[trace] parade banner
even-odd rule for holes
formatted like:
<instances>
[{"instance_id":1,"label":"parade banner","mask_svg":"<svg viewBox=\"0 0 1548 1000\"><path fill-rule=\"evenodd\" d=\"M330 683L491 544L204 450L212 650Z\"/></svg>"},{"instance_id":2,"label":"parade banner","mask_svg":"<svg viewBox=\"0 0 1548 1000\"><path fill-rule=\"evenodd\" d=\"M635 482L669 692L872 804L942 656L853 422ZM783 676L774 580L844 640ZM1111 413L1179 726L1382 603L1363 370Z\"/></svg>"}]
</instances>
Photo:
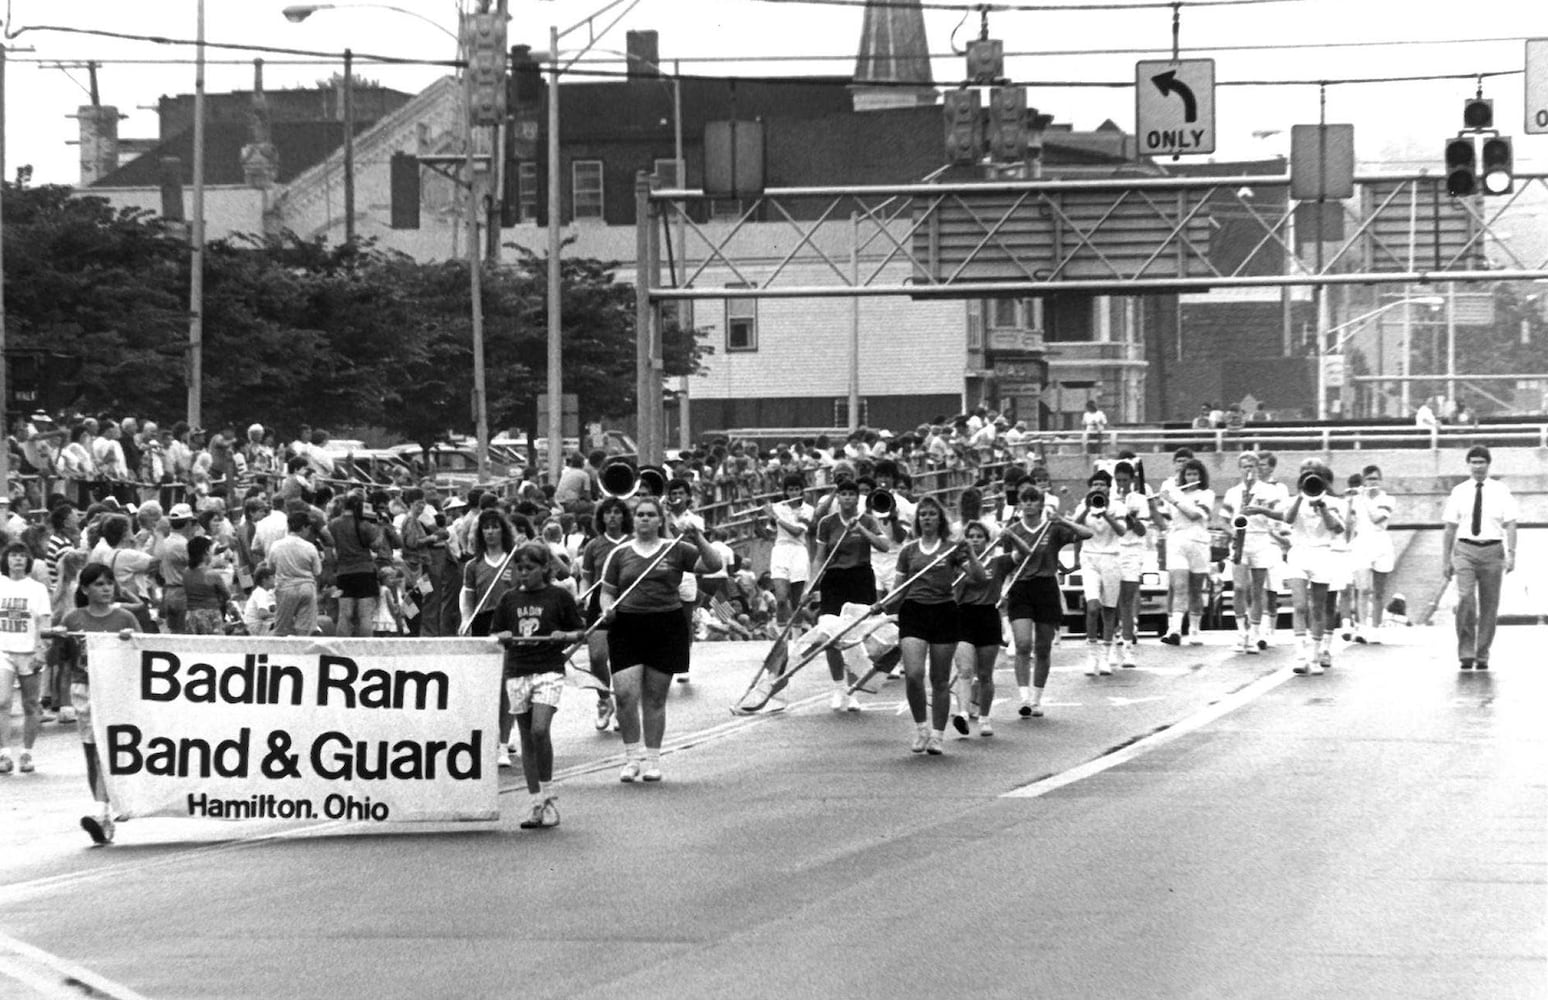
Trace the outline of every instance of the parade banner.
<instances>
[{"instance_id":1,"label":"parade banner","mask_svg":"<svg viewBox=\"0 0 1548 1000\"><path fill-rule=\"evenodd\" d=\"M136 634L125 640L111 633L87 636L93 730L112 809L121 817L173 816L224 819L409 821L491 820L498 818L498 710L503 654L490 639L277 638Z\"/></svg>"}]
</instances>

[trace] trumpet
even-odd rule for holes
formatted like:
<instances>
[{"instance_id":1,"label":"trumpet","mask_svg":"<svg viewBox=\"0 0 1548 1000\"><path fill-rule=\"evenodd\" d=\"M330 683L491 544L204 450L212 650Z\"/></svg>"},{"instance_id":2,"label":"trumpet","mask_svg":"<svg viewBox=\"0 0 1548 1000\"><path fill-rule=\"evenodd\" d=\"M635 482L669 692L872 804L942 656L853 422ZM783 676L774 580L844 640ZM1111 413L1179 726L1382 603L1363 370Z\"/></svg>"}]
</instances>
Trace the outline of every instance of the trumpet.
<instances>
[{"instance_id":1,"label":"trumpet","mask_svg":"<svg viewBox=\"0 0 1548 1000\"><path fill-rule=\"evenodd\" d=\"M654 466L645 466L637 469L633 464L625 460L617 459L605 465L598 476L599 485L603 493L611 497L627 499L639 494L661 497L665 495L666 476L663 470Z\"/></svg>"},{"instance_id":2,"label":"trumpet","mask_svg":"<svg viewBox=\"0 0 1548 1000\"><path fill-rule=\"evenodd\" d=\"M1302 494L1310 498L1319 498L1327 492L1327 484L1316 473L1308 473L1300 479L1300 487Z\"/></svg>"}]
</instances>

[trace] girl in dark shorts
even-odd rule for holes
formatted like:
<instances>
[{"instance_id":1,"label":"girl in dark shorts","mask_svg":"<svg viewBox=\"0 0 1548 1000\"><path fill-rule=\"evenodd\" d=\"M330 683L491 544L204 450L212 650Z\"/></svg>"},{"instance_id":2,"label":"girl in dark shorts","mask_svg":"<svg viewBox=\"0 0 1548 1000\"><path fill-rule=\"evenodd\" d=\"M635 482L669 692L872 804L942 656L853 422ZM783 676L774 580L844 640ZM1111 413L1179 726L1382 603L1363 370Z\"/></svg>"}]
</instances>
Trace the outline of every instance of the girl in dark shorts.
<instances>
[{"instance_id":1,"label":"girl in dark shorts","mask_svg":"<svg viewBox=\"0 0 1548 1000\"><path fill-rule=\"evenodd\" d=\"M924 497L917 506L914 525L915 538L903 545L898 557L895 588L902 587L913 575L920 574L903 592L898 621L906 698L917 730L910 748L914 753L943 754L944 728L950 713L950 681L952 661L959 637L959 620L954 587L960 572L966 581L982 583L988 575L973 548L959 545L952 537L944 510L933 497ZM925 683L927 660L930 689L928 716Z\"/></svg>"},{"instance_id":2,"label":"girl in dark shorts","mask_svg":"<svg viewBox=\"0 0 1548 1000\"><path fill-rule=\"evenodd\" d=\"M997 600L1005 580L1012 572L1016 560L1007 552L990 558L991 531L984 523L975 520L965 523L964 538L969 548L985 566L986 576L981 582L963 578L956 586L959 621L958 642L972 649L972 679L969 712L977 716L980 736L987 737L994 735L989 713L994 700L994 669L1003 641L1002 622ZM1008 543L1020 549L1022 558L1030 550L1019 536L1011 535Z\"/></svg>"},{"instance_id":3,"label":"girl in dark shorts","mask_svg":"<svg viewBox=\"0 0 1548 1000\"><path fill-rule=\"evenodd\" d=\"M601 571L609 554L633 533L633 519L627 504L619 497L608 497L597 505L594 515L595 536L586 545L580 555L582 594L588 594L583 609L588 626L595 624L601 616ZM587 639L589 670L605 687L612 682L608 656L608 633L605 624L591 631ZM614 723L615 711L614 699L608 691L598 689L595 728L601 733Z\"/></svg>"},{"instance_id":4,"label":"girl in dark shorts","mask_svg":"<svg viewBox=\"0 0 1548 1000\"><path fill-rule=\"evenodd\" d=\"M835 488L836 508L818 521L815 533L817 540L817 565L825 568L817 585L820 597L820 616L841 616L845 603L869 606L875 602L877 590L871 559L872 551L888 551L891 544L875 516L858 511L859 485L852 479L842 479ZM830 646L825 652L834 688L830 708L860 711L859 701L845 692L855 677L847 677L842 651Z\"/></svg>"},{"instance_id":5,"label":"girl in dark shorts","mask_svg":"<svg viewBox=\"0 0 1548 1000\"><path fill-rule=\"evenodd\" d=\"M1043 491L1025 484L1020 491L1020 517L1002 533L1001 540L1008 548L1018 542L1031 551L1016 564L1006 599L1015 645L1014 669L1021 697L1020 717L1038 717L1044 713L1040 704L1051 666L1051 647L1065 611L1057 577L1059 548L1092 535L1092 530L1057 514L1045 520ZM1035 640L1036 672L1031 671Z\"/></svg>"},{"instance_id":6,"label":"girl in dark shorts","mask_svg":"<svg viewBox=\"0 0 1548 1000\"><path fill-rule=\"evenodd\" d=\"M664 538L664 507L657 497L640 498L634 510L634 538L618 545L608 556L602 572L601 612L608 625L608 646L626 761L620 775L621 782L661 781L660 750L665 728L665 705L672 675L687 672L690 646L688 624L678 590L683 573L691 573L700 562L712 573L721 567L721 557L694 523L686 524L677 539Z\"/></svg>"}]
</instances>

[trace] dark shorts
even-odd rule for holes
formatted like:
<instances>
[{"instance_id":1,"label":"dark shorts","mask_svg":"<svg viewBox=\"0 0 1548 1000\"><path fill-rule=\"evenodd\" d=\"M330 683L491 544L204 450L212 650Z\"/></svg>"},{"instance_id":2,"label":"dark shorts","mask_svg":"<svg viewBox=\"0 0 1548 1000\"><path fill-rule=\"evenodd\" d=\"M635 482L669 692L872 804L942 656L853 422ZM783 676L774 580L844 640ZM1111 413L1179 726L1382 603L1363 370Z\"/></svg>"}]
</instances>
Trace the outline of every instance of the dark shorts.
<instances>
[{"instance_id":1,"label":"dark shorts","mask_svg":"<svg viewBox=\"0 0 1548 1000\"><path fill-rule=\"evenodd\" d=\"M681 608L669 611L648 613L617 612L607 635L609 659L615 673L638 665L669 674L686 673L689 668L690 638L687 619Z\"/></svg>"},{"instance_id":2,"label":"dark shorts","mask_svg":"<svg viewBox=\"0 0 1548 1000\"><path fill-rule=\"evenodd\" d=\"M373 599L379 597L379 584L375 572L353 573L339 574L335 582L340 592L340 597L354 600Z\"/></svg>"},{"instance_id":3,"label":"dark shorts","mask_svg":"<svg viewBox=\"0 0 1548 1000\"><path fill-rule=\"evenodd\" d=\"M1036 623L1056 626L1062 623L1064 615L1064 604L1058 581L1052 577L1035 577L1028 580L1019 581L1011 587L1008 603L1008 618L1013 621L1019 619L1030 619Z\"/></svg>"},{"instance_id":4,"label":"dark shorts","mask_svg":"<svg viewBox=\"0 0 1548 1000\"><path fill-rule=\"evenodd\" d=\"M1000 615L994 604L959 605L959 641L975 647L1003 646L1003 632Z\"/></svg>"},{"instance_id":5,"label":"dark shorts","mask_svg":"<svg viewBox=\"0 0 1548 1000\"><path fill-rule=\"evenodd\" d=\"M827 570L819 581L821 614L841 615L844 603L851 603L869 606L875 603L877 598L876 582L873 568L868 564L862 566Z\"/></svg>"},{"instance_id":6,"label":"dark shorts","mask_svg":"<svg viewBox=\"0 0 1548 1000\"><path fill-rule=\"evenodd\" d=\"M958 607L954 602L932 603L928 604L905 600L898 613L898 625L900 638L913 638L922 639L931 644L954 644L958 643L959 627Z\"/></svg>"},{"instance_id":7,"label":"dark shorts","mask_svg":"<svg viewBox=\"0 0 1548 1000\"><path fill-rule=\"evenodd\" d=\"M591 596L587 599L584 611L584 621L588 627L596 624L601 615L600 604L601 587L597 587L592 592ZM601 625L596 631L606 635L608 625Z\"/></svg>"}]
</instances>

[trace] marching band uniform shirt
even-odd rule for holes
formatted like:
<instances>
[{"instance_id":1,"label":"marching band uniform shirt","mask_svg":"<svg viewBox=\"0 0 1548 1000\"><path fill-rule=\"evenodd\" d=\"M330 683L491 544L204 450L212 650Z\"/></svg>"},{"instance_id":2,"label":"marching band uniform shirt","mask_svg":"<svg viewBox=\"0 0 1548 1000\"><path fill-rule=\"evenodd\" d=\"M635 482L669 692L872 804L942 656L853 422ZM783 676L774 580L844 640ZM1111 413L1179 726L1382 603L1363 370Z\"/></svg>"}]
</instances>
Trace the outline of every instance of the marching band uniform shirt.
<instances>
[{"instance_id":1,"label":"marching band uniform shirt","mask_svg":"<svg viewBox=\"0 0 1548 1000\"><path fill-rule=\"evenodd\" d=\"M1268 483L1258 479L1252 486L1250 492L1244 491L1244 484L1238 483L1227 490L1222 501L1222 516L1228 521L1234 519L1245 506L1251 505L1268 507L1277 510L1282 508L1288 499L1284 485L1278 482ZM1248 524L1245 531L1249 534L1271 534L1271 520L1264 514L1247 515Z\"/></svg>"},{"instance_id":2,"label":"marching band uniform shirt","mask_svg":"<svg viewBox=\"0 0 1548 1000\"><path fill-rule=\"evenodd\" d=\"M1087 515L1084 525L1093 531L1092 537L1082 540L1081 555L1115 555L1119 553L1120 539L1127 537L1128 532L1120 536L1117 531L1099 511L1090 511L1083 502L1076 509L1075 517L1077 521L1083 512ZM1120 511L1112 511L1114 518L1120 517ZM1119 501L1111 501L1116 506Z\"/></svg>"},{"instance_id":3,"label":"marching band uniform shirt","mask_svg":"<svg viewBox=\"0 0 1548 1000\"><path fill-rule=\"evenodd\" d=\"M904 596L905 600L923 604L950 603L954 601L954 582L958 574L970 561L966 553L959 546L952 553L927 571L910 585ZM926 549L922 539L914 539L904 545L898 555L896 573L899 582L905 581L922 570L933 560L941 555L941 545L951 546L956 544L938 539L933 547Z\"/></svg>"},{"instance_id":4,"label":"marching band uniform shirt","mask_svg":"<svg viewBox=\"0 0 1548 1000\"><path fill-rule=\"evenodd\" d=\"M682 606L679 590L684 574L691 573L699 558L698 550L692 545L674 540L661 540L657 546L642 554L636 540L618 545L608 557L603 570L603 581L620 595L644 574L644 579L627 597L616 606L616 610L631 613L657 613L680 610ZM672 551L645 576L647 568L660 552L662 546L672 546Z\"/></svg>"},{"instance_id":5,"label":"marching band uniform shirt","mask_svg":"<svg viewBox=\"0 0 1548 1000\"><path fill-rule=\"evenodd\" d=\"M1169 488L1162 492L1162 501L1169 508L1170 520L1167 530L1169 537L1182 541L1209 544L1209 514L1215 504L1215 494L1210 488L1196 487L1185 492L1173 482ZM1189 508L1194 508L1198 511L1202 511L1204 516L1196 520L1181 512Z\"/></svg>"},{"instance_id":6,"label":"marching band uniform shirt","mask_svg":"<svg viewBox=\"0 0 1548 1000\"><path fill-rule=\"evenodd\" d=\"M1311 501L1303 498L1297 510L1295 518L1290 527L1291 546L1295 548L1309 547L1318 548L1330 548L1336 535L1327 525L1321 512L1313 508ZM1335 514L1339 513L1339 501L1324 496L1324 500Z\"/></svg>"},{"instance_id":7,"label":"marching band uniform shirt","mask_svg":"<svg viewBox=\"0 0 1548 1000\"><path fill-rule=\"evenodd\" d=\"M1062 521L1048 523L1045 530L1043 526L1028 528L1022 518L1005 530L1016 534L1032 548L1031 562L1021 574L1018 582L1037 577L1053 578L1060 569L1059 551L1063 546L1079 540L1079 536L1070 525ZM1018 550L1012 557L1019 566L1022 558Z\"/></svg>"},{"instance_id":8,"label":"marching band uniform shirt","mask_svg":"<svg viewBox=\"0 0 1548 1000\"><path fill-rule=\"evenodd\" d=\"M815 512L811 504L804 501L793 507L786 501L777 501L772 506L776 525L774 543L775 548L798 548L805 552L808 534ZM796 534L787 529L786 525L805 525L808 529L808 533Z\"/></svg>"},{"instance_id":9,"label":"marching band uniform shirt","mask_svg":"<svg viewBox=\"0 0 1548 1000\"><path fill-rule=\"evenodd\" d=\"M850 532L839 547L837 553L832 555L829 570L849 569L871 565L872 543L857 529ZM847 524L838 510L827 515L818 523L817 534L818 540L826 546L843 533ZM881 526L874 516L869 514L859 514L860 525L873 534L882 534Z\"/></svg>"}]
</instances>

